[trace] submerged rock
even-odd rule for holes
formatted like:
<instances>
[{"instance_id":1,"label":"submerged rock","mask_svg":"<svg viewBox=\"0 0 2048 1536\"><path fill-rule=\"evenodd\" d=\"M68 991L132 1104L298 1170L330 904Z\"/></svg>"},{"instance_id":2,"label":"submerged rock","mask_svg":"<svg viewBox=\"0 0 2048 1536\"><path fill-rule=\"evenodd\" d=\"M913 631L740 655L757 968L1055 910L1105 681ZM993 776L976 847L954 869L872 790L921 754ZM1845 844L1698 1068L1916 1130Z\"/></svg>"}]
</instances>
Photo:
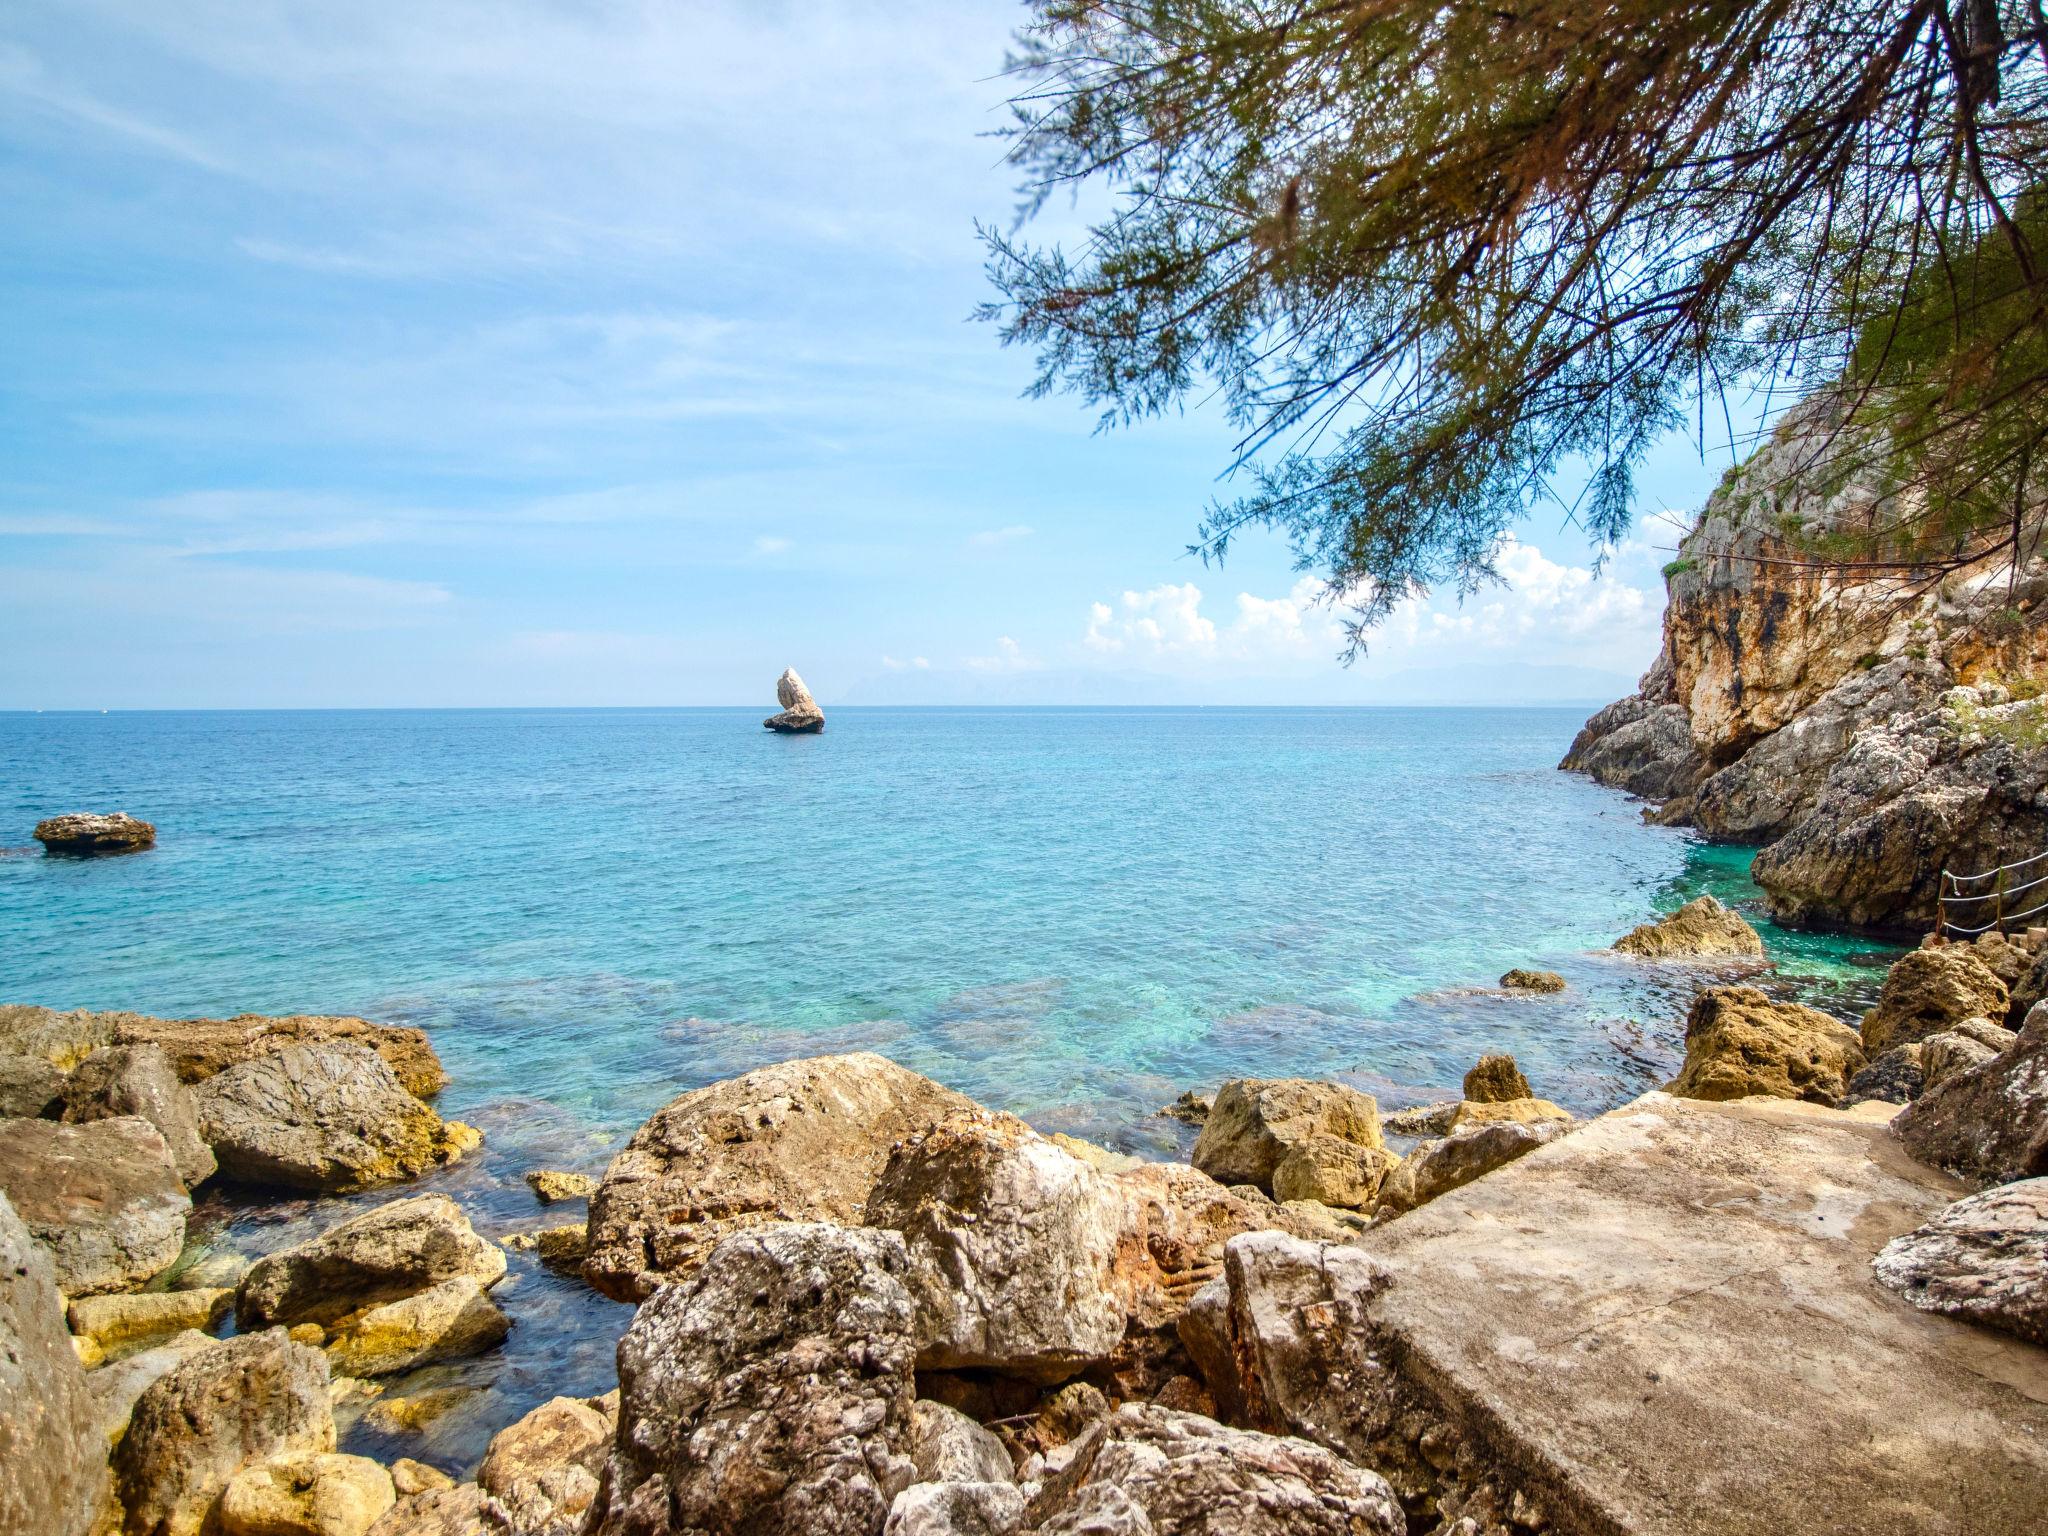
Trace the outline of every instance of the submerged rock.
<instances>
[{"instance_id":1,"label":"submerged rock","mask_svg":"<svg viewBox=\"0 0 2048 1536\"><path fill-rule=\"evenodd\" d=\"M5 1197L0 1195L0 1530L25 1536L88 1536L97 1522L107 1491L106 1447L98 1409L64 1326L64 1305L48 1253L37 1243Z\"/></svg>"},{"instance_id":2,"label":"submerged rock","mask_svg":"<svg viewBox=\"0 0 2048 1536\"><path fill-rule=\"evenodd\" d=\"M140 1117L156 1127L165 1140L179 1174L188 1189L195 1188L215 1172L216 1159L200 1133L195 1102L162 1049L154 1044L109 1047L92 1053L64 1081L62 1119L73 1124L129 1115Z\"/></svg>"},{"instance_id":3,"label":"submerged rock","mask_svg":"<svg viewBox=\"0 0 2048 1536\"><path fill-rule=\"evenodd\" d=\"M1765 952L1760 935L1742 917L1711 896L1703 894L1672 912L1633 929L1614 944L1615 951L1645 958L1699 958L1720 957L1761 958Z\"/></svg>"},{"instance_id":4,"label":"submerged rock","mask_svg":"<svg viewBox=\"0 0 2048 1536\"><path fill-rule=\"evenodd\" d=\"M1374 1099L1342 1084L1294 1079L1236 1079L1225 1083L1218 1093L1191 1155L1194 1166L1223 1184L1250 1184L1271 1193L1276 1168L1291 1149L1315 1135L1328 1135L1367 1149L1384 1146Z\"/></svg>"},{"instance_id":5,"label":"submerged rock","mask_svg":"<svg viewBox=\"0 0 2048 1536\"><path fill-rule=\"evenodd\" d=\"M341 1193L414 1177L430 1168L456 1159L479 1143L477 1132L459 1122L443 1122L435 1111L403 1088L389 1065L368 1046L340 1039L313 1045L290 1045L235 1065L205 1080L196 1091L202 1129L226 1176L248 1184Z\"/></svg>"},{"instance_id":6,"label":"submerged rock","mask_svg":"<svg viewBox=\"0 0 2048 1536\"><path fill-rule=\"evenodd\" d=\"M1508 991L1542 994L1566 991L1567 983L1562 975L1553 971L1514 968L1502 975L1497 985Z\"/></svg>"},{"instance_id":7,"label":"submerged rock","mask_svg":"<svg viewBox=\"0 0 2048 1536\"><path fill-rule=\"evenodd\" d=\"M501 1249L476 1234L466 1214L446 1195L422 1195L395 1200L341 1223L309 1241L259 1259L240 1281L236 1311L244 1327L311 1322L326 1325L363 1309L413 1295L451 1279L466 1277L488 1287L504 1275L507 1263Z\"/></svg>"},{"instance_id":8,"label":"submerged rock","mask_svg":"<svg viewBox=\"0 0 2048 1536\"><path fill-rule=\"evenodd\" d=\"M1874 1056L1900 1045L1917 1043L1972 1018L2003 1019L2008 1001L2006 986L1969 946L1956 946L1911 950L1889 969L1876 1004L1862 1017L1861 1036L1865 1053Z\"/></svg>"},{"instance_id":9,"label":"submerged rock","mask_svg":"<svg viewBox=\"0 0 2048 1536\"><path fill-rule=\"evenodd\" d=\"M1891 1240L1871 1263L1878 1278L1923 1311L1938 1312L2010 1332L2038 1344L2048 1345L2048 1177L2020 1180L1959 1200L1920 1228Z\"/></svg>"},{"instance_id":10,"label":"submerged rock","mask_svg":"<svg viewBox=\"0 0 2048 1536\"><path fill-rule=\"evenodd\" d=\"M1697 997L1687 1017L1684 1066L1665 1091L1677 1096L1705 1100L1726 1100L1760 1095L1836 1105L1846 1096L1850 1080L1866 1063L1857 1032L1817 1009L1777 1001L1751 987L1714 987Z\"/></svg>"},{"instance_id":11,"label":"submerged rock","mask_svg":"<svg viewBox=\"0 0 2048 1536\"><path fill-rule=\"evenodd\" d=\"M61 815L40 821L34 828L33 836L50 854L89 855L132 852L151 847L157 838L154 825L123 812L107 813L78 812Z\"/></svg>"},{"instance_id":12,"label":"submerged rock","mask_svg":"<svg viewBox=\"0 0 2048 1536\"><path fill-rule=\"evenodd\" d=\"M686 1273L726 1235L774 1221L861 1221L870 1190L897 1142L957 1111L977 1109L972 1100L870 1052L786 1061L684 1094L649 1119L612 1163L591 1200L585 1275L594 1287L619 1300L641 1300L663 1281Z\"/></svg>"},{"instance_id":13,"label":"submerged rock","mask_svg":"<svg viewBox=\"0 0 2048 1536\"><path fill-rule=\"evenodd\" d=\"M1914 1100L1892 1121L1892 1129L1915 1158L1982 1186L2048 1175L2048 1004L2036 1004L2010 1050L1975 1067L1955 1073Z\"/></svg>"},{"instance_id":14,"label":"submerged rock","mask_svg":"<svg viewBox=\"0 0 2048 1536\"><path fill-rule=\"evenodd\" d=\"M163 1137L149 1122L131 1115L76 1125L40 1120L0 1120L0 1193L7 1194L23 1223L52 1256L59 1287L71 1298L136 1288L174 1264L184 1244L185 1223L192 1204Z\"/></svg>"},{"instance_id":15,"label":"submerged rock","mask_svg":"<svg viewBox=\"0 0 2048 1536\"><path fill-rule=\"evenodd\" d=\"M809 1536L875 1536L896 1497L917 1475L910 1458L916 1309L906 1285L907 1255L898 1233L793 1222L735 1233L718 1244L689 1278L662 1288L643 1304L619 1347L621 1421L595 1531L611 1536L662 1530L732 1533L802 1530Z\"/></svg>"},{"instance_id":16,"label":"submerged rock","mask_svg":"<svg viewBox=\"0 0 2048 1536\"><path fill-rule=\"evenodd\" d=\"M587 1174L550 1169L534 1169L525 1174L525 1180L541 1203L548 1204L588 1197L595 1191L598 1182Z\"/></svg>"},{"instance_id":17,"label":"submerged rock","mask_svg":"<svg viewBox=\"0 0 2048 1536\"><path fill-rule=\"evenodd\" d=\"M777 697L783 711L763 721L767 729L781 733L816 733L822 731L824 724L823 713L794 669L787 669L777 681Z\"/></svg>"}]
</instances>

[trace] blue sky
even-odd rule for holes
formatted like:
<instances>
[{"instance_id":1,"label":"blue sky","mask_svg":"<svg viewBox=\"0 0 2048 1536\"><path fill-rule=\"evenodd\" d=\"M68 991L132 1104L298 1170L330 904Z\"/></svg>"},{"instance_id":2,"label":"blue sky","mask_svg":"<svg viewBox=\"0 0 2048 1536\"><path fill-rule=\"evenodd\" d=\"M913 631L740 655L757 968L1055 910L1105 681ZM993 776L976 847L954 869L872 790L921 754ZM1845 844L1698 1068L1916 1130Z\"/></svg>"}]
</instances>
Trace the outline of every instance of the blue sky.
<instances>
[{"instance_id":1,"label":"blue sky","mask_svg":"<svg viewBox=\"0 0 2048 1536\"><path fill-rule=\"evenodd\" d=\"M973 220L1004 217L1014 193L999 147L1005 41L1023 12L1008 0L920 4L307 0L14 0L0 15L0 303L0 707L766 703L785 664L832 702L1344 702L1601 696L1653 655L1671 529L1655 512L1696 505L1722 467L1675 443L1641 477L1647 521L1595 581L1585 539L1554 516L1533 520L1504 562L1512 584L1461 604L1446 595L1402 613L1358 667L1338 667L1333 622L1275 542L1246 542L1220 570L1182 554L1233 438L1211 409L1101 436L1079 402L1021 400L1031 361L967 318L987 293Z\"/></svg>"}]
</instances>

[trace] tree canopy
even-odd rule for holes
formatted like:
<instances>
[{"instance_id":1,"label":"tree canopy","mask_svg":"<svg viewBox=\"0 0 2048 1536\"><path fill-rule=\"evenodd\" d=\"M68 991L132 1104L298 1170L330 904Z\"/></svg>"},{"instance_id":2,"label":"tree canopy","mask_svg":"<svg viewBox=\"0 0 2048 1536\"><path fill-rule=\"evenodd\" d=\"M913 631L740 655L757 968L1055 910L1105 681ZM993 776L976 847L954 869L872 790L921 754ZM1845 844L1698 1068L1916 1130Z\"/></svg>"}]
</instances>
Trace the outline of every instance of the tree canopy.
<instances>
[{"instance_id":1,"label":"tree canopy","mask_svg":"<svg viewBox=\"0 0 2048 1536\"><path fill-rule=\"evenodd\" d=\"M1635 468L1652 444L1682 426L1705 440L1794 397L1823 394L1837 440L1812 468L1839 476L1844 453L1863 454L1892 493L1856 542L1813 558L1937 571L2036 539L2048 414L2048 14L2033 0L1146 0L1036 0L1016 53L1012 157L1024 182L1017 226L985 230L1003 337L1037 351L1036 393L1075 392L1124 424L1217 391L1240 429L1238 495L1209 507L1194 548L1218 556L1246 526L1273 527L1355 612L1354 647L1396 602L1419 588L1485 582L1504 533L1542 502L1562 504L1600 542L1629 527ZM1104 190L1108 209L1074 251L1029 243L1024 228L1054 194Z\"/></svg>"}]
</instances>

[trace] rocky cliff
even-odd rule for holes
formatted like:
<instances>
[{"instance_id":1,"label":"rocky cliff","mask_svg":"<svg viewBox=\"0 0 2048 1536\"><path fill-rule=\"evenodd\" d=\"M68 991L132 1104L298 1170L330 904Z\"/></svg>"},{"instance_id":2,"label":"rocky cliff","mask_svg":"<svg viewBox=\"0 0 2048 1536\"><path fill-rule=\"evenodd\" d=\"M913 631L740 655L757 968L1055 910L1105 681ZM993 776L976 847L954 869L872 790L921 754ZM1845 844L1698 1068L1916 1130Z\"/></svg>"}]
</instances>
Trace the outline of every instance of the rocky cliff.
<instances>
[{"instance_id":1,"label":"rocky cliff","mask_svg":"<svg viewBox=\"0 0 2048 1536\"><path fill-rule=\"evenodd\" d=\"M1974 871L2048 850L2048 588L2048 564L1983 561L1940 577L1902 566L1828 564L1850 536L1895 522L1896 510L1873 474L1854 466L1829 475L1827 458L1860 459L1832 437L1816 410L1790 412L1770 441L1721 483L1666 571L1669 598L1660 653L1635 694L1604 709L1585 725L1562 764L1657 803L1645 814L1664 824L1694 826L1713 839L1761 846L1752 871L1780 920L1908 930L1932 925L1941 870Z\"/></svg>"}]
</instances>

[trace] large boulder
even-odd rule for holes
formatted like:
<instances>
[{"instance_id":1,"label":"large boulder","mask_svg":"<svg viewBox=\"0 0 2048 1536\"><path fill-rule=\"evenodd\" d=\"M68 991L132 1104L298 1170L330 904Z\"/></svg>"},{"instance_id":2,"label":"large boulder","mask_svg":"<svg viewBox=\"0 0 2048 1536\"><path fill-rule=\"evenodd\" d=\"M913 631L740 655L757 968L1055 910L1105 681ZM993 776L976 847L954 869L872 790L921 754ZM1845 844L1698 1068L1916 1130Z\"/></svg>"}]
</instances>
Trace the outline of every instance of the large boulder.
<instances>
[{"instance_id":1,"label":"large boulder","mask_svg":"<svg viewBox=\"0 0 2048 1536\"><path fill-rule=\"evenodd\" d=\"M786 669L777 681L777 698L782 707L781 712L764 720L764 727L775 732L788 734L821 732L824 725L824 715L800 677L793 669Z\"/></svg>"},{"instance_id":2,"label":"large boulder","mask_svg":"<svg viewBox=\"0 0 2048 1536\"><path fill-rule=\"evenodd\" d=\"M896 1142L956 1111L975 1109L973 1101L878 1055L866 1052L787 1061L684 1094L651 1117L613 1161L591 1201L585 1277L599 1290L620 1300L641 1300L663 1281L684 1275L730 1233L775 1221L861 1222L868 1194Z\"/></svg>"},{"instance_id":3,"label":"large boulder","mask_svg":"<svg viewBox=\"0 0 2048 1536\"><path fill-rule=\"evenodd\" d=\"M98 1409L64 1327L63 1302L48 1253L35 1241L5 1196L0 1196L0 1530L19 1536L89 1536L105 1501L107 1487L106 1452Z\"/></svg>"},{"instance_id":4,"label":"large boulder","mask_svg":"<svg viewBox=\"0 0 2048 1536\"><path fill-rule=\"evenodd\" d=\"M230 1480L245 1467L281 1456L332 1451L336 1442L326 1362L317 1351L292 1342L281 1328L221 1341L187 1356L141 1393L113 1461L128 1536L201 1536Z\"/></svg>"},{"instance_id":5,"label":"large boulder","mask_svg":"<svg viewBox=\"0 0 2048 1536\"><path fill-rule=\"evenodd\" d=\"M79 1010L63 1011L28 1004L0 1004L0 1052L39 1058L66 1073L98 1049L115 1043L114 1015Z\"/></svg>"},{"instance_id":6,"label":"large boulder","mask_svg":"<svg viewBox=\"0 0 2048 1536\"><path fill-rule=\"evenodd\" d=\"M130 1114L148 1121L162 1134L186 1188L195 1188L216 1171L215 1157L200 1133L193 1095L178 1077L166 1053L157 1045L115 1046L95 1052L70 1073L63 1085L63 1121L83 1123Z\"/></svg>"},{"instance_id":7,"label":"large boulder","mask_svg":"<svg viewBox=\"0 0 2048 1536\"><path fill-rule=\"evenodd\" d=\"M202 1129L226 1176L247 1184L339 1193L406 1179L463 1155L481 1140L472 1127L446 1121L403 1087L387 1062L369 1047L347 1040L291 1046L244 1061L205 1080L196 1090Z\"/></svg>"},{"instance_id":8,"label":"large boulder","mask_svg":"<svg viewBox=\"0 0 2048 1536\"><path fill-rule=\"evenodd\" d=\"M51 1252L60 1289L70 1298L137 1288L170 1266L181 1252L191 1202L163 1136L148 1122L134 1116L73 1125L41 1120L0 1120L0 1192L8 1196L26 1228Z\"/></svg>"},{"instance_id":9,"label":"large boulder","mask_svg":"<svg viewBox=\"0 0 2048 1536\"><path fill-rule=\"evenodd\" d=\"M1126 1311L1117 1282L1118 1243L1127 1219L1127 1203L1115 1182L1011 1116L975 1109L961 1112L899 1143L868 1198L867 1224L902 1232L909 1259L906 1283L916 1303L920 1370L982 1368L1044 1381L1061 1380L1107 1357L1124 1336Z\"/></svg>"},{"instance_id":10,"label":"large boulder","mask_svg":"<svg viewBox=\"0 0 2048 1536\"><path fill-rule=\"evenodd\" d=\"M1015 1479L1011 1459L1000 1438L960 1411L937 1401L920 1399L913 1403L909 1451L920 1482L1008 1482Z\"/></svg>"},{"instance_id":11,"label":"large boulder","mask_svg":"<svg viewBox=\"0 0 2048 1536\"><path fill-rule=\"evenodd\" d=\"M1077 1440L1065 1469L1048 1480L1027 1507L1027 1530L1109 1536L1210 1536L1405 1536L1407 1520L1386 1480L1304 1440L1224 1427L1209 1419L1148 1404L1128 1404Z\"/></svg>"},{"instance_id":12,"label":"large boulder","mask_svg":"<svg viewBox=\"0 0 2048 1536\"><path fill-rule=\"evenodd\" d=\"M124 812L104 813L77 812L44 819L36 824L32 835L51 854L88 855L132 852L152 847L157 833L154 825Z\"/></svg>"},{"instance_id":13,"label":"large boulder","mask_svg":"<svg viewBox=\"0 0 2048 1536\"><path fill-rule=\"evenodd\" d=\"M1861 1036L1865 1052L1873 1057L1900 1045L1915 1043L1975 1017L2005 1018L2008 998L2006 986L1969 946L1951 945L1913 950L1890 967L1876 1004L1862 1017Z\"/></svg>"},{"instance_id":14,"label":"large boulder","mask_svg":"<svg viewBox=\"0 0 2048 1536\"><path fill-rule=\"evenodd\" d=\"M223 1320L232 1302L232 1292L224 1289L190 1289L139 1293L114 1293L80 1298L69 1304L68 1318L76 1350L88 1367L132 1354L172 1336L195 1330L211 1330Z\"/></svg>"},{"instance_id":15,"label":"large boulder","mask_svg":"<svg viewBox=\"0 0 2048 1536\"><path fill-rule=\"evenodd\" d=\"M40 1118L55 1116L62 1109L64 1073L42 1056L0 1051L0 1118Z\"/></svg>"},{"instance_id":16,"label":"large boulder","mask_svg":"<svg viewBox=\"0 0 2048 1536\"><path fill-rule=\"evenodd\" d=\"M1681 1097L1709 1100L1725 1100L1762 1095L1833 1105L1841 1103L1851 1078L1867 1063L1857 1032L1815 1008L1775 1001L1757 988L1711 987L1695 999L1687 1019L1684 1065L1665 1091Z\"/></svg>"},{"instance_id":17,"label":"large boulder","mask_svg":"<svg viewBox=\"0 0 2048 1536\"><path fill-rule=\"evenodd\" d=\"M505 1274L505 1252L476 1234L466 1214L446 1195L423 1195L394 1200L341 1223L309 1241L259 1259L242 1278L235 1303L242 1327L307 1323L332 1324L350 1313L415 1294L450 1279L467 1276L488 1287Z\"/></svg>"},{"instance_id":18,"label":"large boulder","mask_svg":"<svg viewBox=\"0 0 2048 1536\"><path fill-rule=\"evenodd\" d=\"M1375 1099L1344 1084L1297 1079L1236 1079L1226 1082L1217 1094L1191 1155L1194 1166L1224 1184L1250 1184L1271 1193L1276 1168L1292 1149L1316 1135L1326 1135L1366 1148L1383 1147Z\"/></svg>"},{"instance_id":19,"label":"large boulder","mask_svg":"<svg viewBox=\"0 0 2048 1536\"><path fill-rule=\"evenodd\" d=\"M1462 1126L1441 1139L1420 1144L1402 1159L1381 1187L1378 1211L1392 1215L1411 1210L1540 1148L1571 1130L1571 1121L1545 1120L1533 1122L1501 1121Z\"/></svg>"},{"instance_id":20,"label":"large boulder","mask_svg":"<svg viewBox=\"0 0 2048 1536\"><path fill-rule=\"evenodd\" d=\"M1644 958L1761 958L1765 952L1760 935L1742 917L1711 896L1702 895L1668 914L1634 928L1614 944L1615 951Z\"/></svg>"},{"instance_id":21,"label":"large boulder","mask_svg":"<svg viewBox=\"0 0 2048 1536\"><path fill-rule=\"evenodd\" d=\"M1923 1088L1932 1088L1949 1078L1993 1060L2016 1042L2016 1034L1981 1019L1967 1020L1955 1029L1928 1036L1919 1046Z\"/></svg>"},{"instance_id":22,"label":"large boulder","mask_svg":"<svg viewBox=\"0 0 2048 1536\"><path fill-rule=\"evenodd\" d=\"M2048 1176L2017 1181L1957 1201L1928 1223L1887 1243L1871 1264L1879 1279L1904 1295L1916 1307L2007 1331L2038 1344L2048 1345Z\"/></svg>"},{"instance_id":23,"label":"large boulder","mask_svg":"<svg viewBox=\"0 0 2048 1536\"><path fill-rule=\"evenodd\" d=\"M1708 768L1693 742L1688 714L1683 706L1657 695L1653 676L1644 678L1645 692L1620 700L1597 713L1578 734L1559 768L1586 773L1599 782L1660 803L1688 793Z\"/></svg>"},{"instance_id":24,"label":"large boulder","mask_svg":"<svg viewBox=\"0 0 2048 1536\"><path fill-rule=\"evenodd\" d=\"M459 1275L411 1295L368 1307L340 1320L327 1329L326 1354L337 1374L360 1378L397 1374L439 1361L456 1359L483 1352L505 1339L511 1323L480 1282L471 1275Z\"/></svg>"},{"instance_id":25,"label":"large boulder","mask_svg":"<svg viewBox=\"0 0 2048 1536\"><path fill-rule=\"evenodd\" d=\"M328 1452L295 1452L245 1468L229 1481L219 1500L212 1527L218 1536L366 1536L367 1531L397 1501L393 1479L383 1466L365 1457Z\"/></svg>"},{"instance_id":26,"label":"large boulder","mask_svg":"<svg viewBox=\"0 0 2048 1536\"><path fill-rule=\"evenodd\" d=\"M144 1391L190 1355L218 1342L207 1334L194 1330L174 1335L163 1342L90 1370L86 1378L98 1415L107 1453L116 1449L125 1434L135 1406Z\"/></svg>"},{"instance_id":27,"label":"large boulder","mask_svg":"<svg viewBox=\"0 0 2048 1536\"><path fill-rule=\"evenodd\" d=\"M1982 1064L1953 1074L1915 1099L1892 1121L1892 1129L1913 1156L1980 1186L2048 1175L2048 1004L2036 1004L2010 1050Z\"/></svg>"},{"instance_id":28,"label":"large boulder","mask_svg":"<svg viewBox=\"0 0 2048 1536\"><path fill-rule=\"evenodd\" d=\"M493 1438L478 1472L478 1482L490 1498L487 1514L521 1536L576 1536L599 1491L599 1481L616 1432L619 1409L618 1393L591 1399L557 1397L536 1408Z\"/></svg>"},{"instance_id":29,"label":"large boulder","mask_svg":"<svg viewBox=\"0 0 2048 1536\"><path fill-rule=\"evenodd\" d=\"M1334 1135L1315 1133L1294 1144L1274 1168L1270 1190L1276 1200L1287 1202L1307 1201L1339 1209L1369 1211L1375 1207L1381 1186L1401 1159L1385 1148L1362 1146Z\"/></svg>"},{"instance_id":30,"label":"large boulder","mask_svg":"<svg viewBox=\"0 0 2048 1536\"><path fill-rule=\"evenodd\" d=\"M990 1482L941 1481L916 1483L896 1496L881 1536L1009 1536L1021 1530L1026 1503L1023 1492L1008 1481Z\"/></svg>"},{"instance_id":31,"label":"large boulder","mask_svg":"<svg viewBox=\"0 0 2048 1536\"><path fill-rule=\"evenodd\" d=\"M499 1520L486 1521L485 1508L489 1497L480 1486L473 1483L429 1488L404 1496L371 1527L371 1536L505 1536L505 1527Z\"/></svg>"},{"instance_id":32,"label":"large boulder","mask_svg":"<svg viewBox=\"0 0 2048 1536\"><path fill-rule=\"evenodd\" d=\"M1462 1085L1463 1100L1474 1103L1506 1102L1533 1097L1533 1090L1511 1054L1485 1054L1465 1075Z\"/></svg>"},{"instance_id":33,"label":"large boulder","mask_svg":"<svg viewBox=\"0 0 2048 1536\"><path fill-rule=\"evenodd\" d=\"M666 1530L721 1534L800 1530L810 1536L876 1536L895 1497L916 1478L910 1457L916 1310L905 1280L909 1261L898 1233L792 1222L732 1234L717 1246L688 1278L659 1290L643 1304L619 1347L621 1421L595 1531L610 1536Z\"/></svg>"}]
</instances>

